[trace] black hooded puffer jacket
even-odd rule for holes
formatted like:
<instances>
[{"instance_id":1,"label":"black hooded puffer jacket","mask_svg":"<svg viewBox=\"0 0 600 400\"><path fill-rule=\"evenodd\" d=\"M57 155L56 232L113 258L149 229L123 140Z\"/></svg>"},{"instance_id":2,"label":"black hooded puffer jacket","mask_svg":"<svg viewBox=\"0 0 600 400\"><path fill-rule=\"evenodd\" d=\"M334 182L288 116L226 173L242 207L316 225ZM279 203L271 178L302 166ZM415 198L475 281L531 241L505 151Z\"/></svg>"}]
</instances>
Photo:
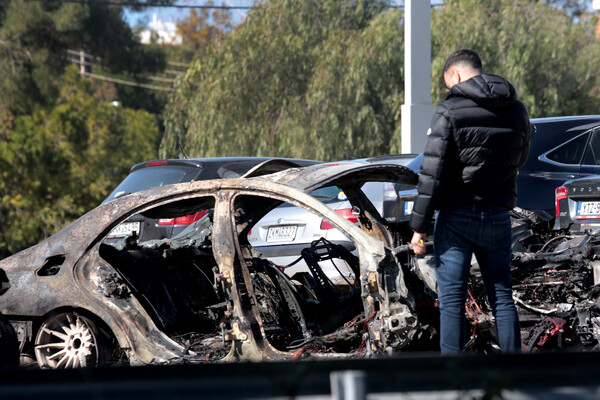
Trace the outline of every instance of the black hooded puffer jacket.
<instances>
[{"instance_id":1,"label":"black hooded puffer jacket","mask_svg":"<svg viewBox=\"0 0 600 400\"><path fill-rule=\"evenodd\" d=\"M470 204L495 205L511 210L516 204L516 181L518 169L525 163L529 151L530 125L527 109L517 98L516 90L508 81L497 75L481 74L452 87L446 100L435 109L423 158L418 186L418 195L415 201L411 217L411 227L415 232L426 233L429 227L435 210L448 209Z\"/></svg>"}]
</instances>

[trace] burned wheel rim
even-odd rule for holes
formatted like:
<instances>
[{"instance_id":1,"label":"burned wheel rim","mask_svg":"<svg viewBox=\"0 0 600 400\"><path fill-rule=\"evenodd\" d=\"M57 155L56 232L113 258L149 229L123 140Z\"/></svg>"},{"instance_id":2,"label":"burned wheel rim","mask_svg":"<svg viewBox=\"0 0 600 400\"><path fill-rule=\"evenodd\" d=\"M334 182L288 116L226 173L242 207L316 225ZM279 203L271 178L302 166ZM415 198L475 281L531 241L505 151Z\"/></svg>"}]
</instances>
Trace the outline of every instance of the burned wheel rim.
<instances>
[{"instance_id":1,"label":"burned wheel rim","mask_svg":"<svg viewBox=\"0 0 600 400\"><path fill-rule=\"evenodd\" d=\"M87 318L73 312L68 312L51 316L40 326L35 343L35 353L38 364L42 367L49 368L71 368L97 366L101 360L100 354L102 350L99 346L97 330L95 324Z\"/></svg>"}]
</instances>

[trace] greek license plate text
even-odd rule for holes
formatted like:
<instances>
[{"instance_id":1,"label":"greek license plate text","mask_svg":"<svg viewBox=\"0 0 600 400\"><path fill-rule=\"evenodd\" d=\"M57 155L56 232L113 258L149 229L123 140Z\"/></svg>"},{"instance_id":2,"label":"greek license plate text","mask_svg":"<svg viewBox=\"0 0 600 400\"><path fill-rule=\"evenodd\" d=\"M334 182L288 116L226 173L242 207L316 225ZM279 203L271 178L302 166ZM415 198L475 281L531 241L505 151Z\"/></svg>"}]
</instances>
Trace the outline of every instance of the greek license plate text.
<instances>
[{"instance_id":1,"label":"greek license plate text","mask_svg":"<svg viewBox=\"0 0 600 400\"><path fill-rule=\"evenodd\" d=\"M109 237L122 237L129 236L135 232L138 236L140 231L140 222L123 222L112 229L108 236Z\"/></svg>"},{"instance_id":2,"label":"greek license plate text","mask_svg":"<svg viewBox=\"0 0 600 400\"><path fill-rule=\"evenodd\" d=\"M577 209L577 218L600 218L600 201L596 202L579 202Z\"/></svg>"},{"instance_id":3,"label":"greek license plate text","mask_svg":"<svg viewBox=\"0 0 600 400\"><path fill-rule=\"evenodd\" d=\"M288 225L286 226L282 226L272 227L268 228L267 238L267 242L288 241L293 240L295 237L297 229L297 225Z\"/></svg>"}]
</instances>

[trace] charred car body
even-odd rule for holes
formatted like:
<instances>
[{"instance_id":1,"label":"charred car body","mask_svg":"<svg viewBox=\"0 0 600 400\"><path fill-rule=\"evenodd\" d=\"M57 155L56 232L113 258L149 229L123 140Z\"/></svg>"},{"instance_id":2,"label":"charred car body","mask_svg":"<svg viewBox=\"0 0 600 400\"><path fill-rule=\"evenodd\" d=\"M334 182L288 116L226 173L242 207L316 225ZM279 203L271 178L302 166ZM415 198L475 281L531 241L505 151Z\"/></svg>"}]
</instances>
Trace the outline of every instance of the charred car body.
<instances>
[{"instance_id":1,"label":"charred car body","mask_svg":"<svg viewBox=\"0 0 600 400\"><path fill-rule=\"evenodd\" d=\"M359 189L365 181L416 183L416 174L404 166L384 165L346 164L291 169L261 177L202 181L166 186L132 194L101 205L45 241L0 262L13 286L1 299L0 310L9 318L17 333L22 353L34 358L40 366L56 368L96 365L115 361L133 365L189 361L266 360L299 357L303 352L327 357L338 354L388 353L407 346L419 329L414 301L405 283L402 267L391 250L402 239L385 228L385 221ZM315 213L341 231L355 243L358 257L325 240L316 240L301 252L311 271L289 277L258 253L247 241L249 229L267 212L284 201ZM132 215L141 214L150 218L187 215L205 211L203 217L175 238L139 243L133 235L116 244L105 239L112 229ZM360 223L360 228L307 193L327 185L336 185L346 192ZM355 270L356 281L342 289L332 285L317 263L334 258L342 258Z\"/></svg>"},{"instance_id":2,"label":"charred car body","mask_svg":"<svg viewBox=\"0 0 600 400\"><path fill-rule=\"evenodd\" d=\"M7 318L0 313L0 366L17 365L19 361L19 349L16 336L14 329ZM4 271L0 268L0 297L11 287Z\"/></svg>"},{"instance_id":3,"label":"charred car body","mask_svg":"<svg viewBox=\"0 0 600 400\"><path fill-rule=\"evenodd\" d=\"M141 365L155 363L203 362L291 359L301 357L366 357L408 350L435 350L437 346L438 314L432 256L414 257L407 244L411 234L406 222L393 224L381 217L360 188L368 181L416 184L417 175L406 167L389 164L368 165L349 162L289 169L264 176L259 168L246 178L189 182L146 190L103 204L47 240L0 262L13 287L0 298L0 312L6 315L16 330L24 362L29 357L43 367L57 368L110 364ZM524 347L527 351L564 346L596 346L600 337L600 324L595 283L600 279L600 238L590 234L575 238L552 230L548 217L517 209L513 213L514 255L513 264L514 292L522 323ZM248 240L248 233L266 213L285 202L307 210L343 232L355 245L357 256L340 246L318 238L300 251L308 271L289 276L259 253ZM105 239L113 228L137 213L149 218L186 216L199 212L204 215L174 238L141 242L134 234L117 243ZM479 278L474 273L466 306L471 333L466 349L480 352L496 352L494 325ZM315 190L327 186L339 186L347 196L359 222L357 226L309 194ZM319 264L340 259L352 267L354 280L343 286L333 285Z\"/></svg>"}]
</instances>

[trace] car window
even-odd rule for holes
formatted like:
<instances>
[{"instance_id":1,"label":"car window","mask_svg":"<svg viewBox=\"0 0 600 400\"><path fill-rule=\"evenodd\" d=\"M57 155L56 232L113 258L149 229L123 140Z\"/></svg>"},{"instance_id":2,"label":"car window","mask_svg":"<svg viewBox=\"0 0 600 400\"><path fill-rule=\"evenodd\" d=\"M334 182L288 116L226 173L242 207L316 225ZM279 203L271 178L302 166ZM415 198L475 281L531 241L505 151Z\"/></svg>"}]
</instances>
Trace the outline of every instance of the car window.
<instances>
[{"instance_id":1,"label":"car window","mask_svg":"<svg viewBox=\"0 0 600 400\"><path fill-rule=\"evenodd\" d=\"M255 160L250 160L248 161L238 161L225 164L219 167L216 173L220 178L225 179L230 179L237 178L243 175L247 172L252 168L257 165L258 162ZM214 177L210 177L211 180Z\"/></svg>"},{"instance_id":2,"label":"car window","mask_svg":"<svg viewBox=\"0 0 600 400\"><path fill-rule=\"evenodd\" d=\"M320 188L310 192L310 196L311 195L325 204L330 204L346 200L347 198L343 191L339 187L335 186L327 186L329 187ZM288 203L283 203L278 207L292 207L294 206Z\"/></svg>"},{"instance_id":3,"label":"car window","mask_svg":"<svg viewBox=\"0 0 600 400\"><path fill-rule=\"evenodd\" d=\"M124 195L133 193L155 187L184 182L192 181L201 170L197 167L189 167L178 165L164 165L138 169L130 173L103 202L109 201Z\"/></svg>"},{"instance_id":4,"label":"car window","mask_svg":"<svg viewBox=\"0 0 600 400\"><path fill-rule=\"evenodd\" d=\"M558 163L576 165L581 163L582 157L585 150L590 132L589 131L569 141L548 153L547 158Z\"/></svg>"},{"instance_id":5,"label":"car window","mask_svg":"<svg viewBox=\"0 0 600 400\"><path fill-rule=\"evenodd\" d=\"M600 165L600 128L595 128L591 134L589 145L587 146L583 162L584 165Z\"/></svg>"}]
</instances>

